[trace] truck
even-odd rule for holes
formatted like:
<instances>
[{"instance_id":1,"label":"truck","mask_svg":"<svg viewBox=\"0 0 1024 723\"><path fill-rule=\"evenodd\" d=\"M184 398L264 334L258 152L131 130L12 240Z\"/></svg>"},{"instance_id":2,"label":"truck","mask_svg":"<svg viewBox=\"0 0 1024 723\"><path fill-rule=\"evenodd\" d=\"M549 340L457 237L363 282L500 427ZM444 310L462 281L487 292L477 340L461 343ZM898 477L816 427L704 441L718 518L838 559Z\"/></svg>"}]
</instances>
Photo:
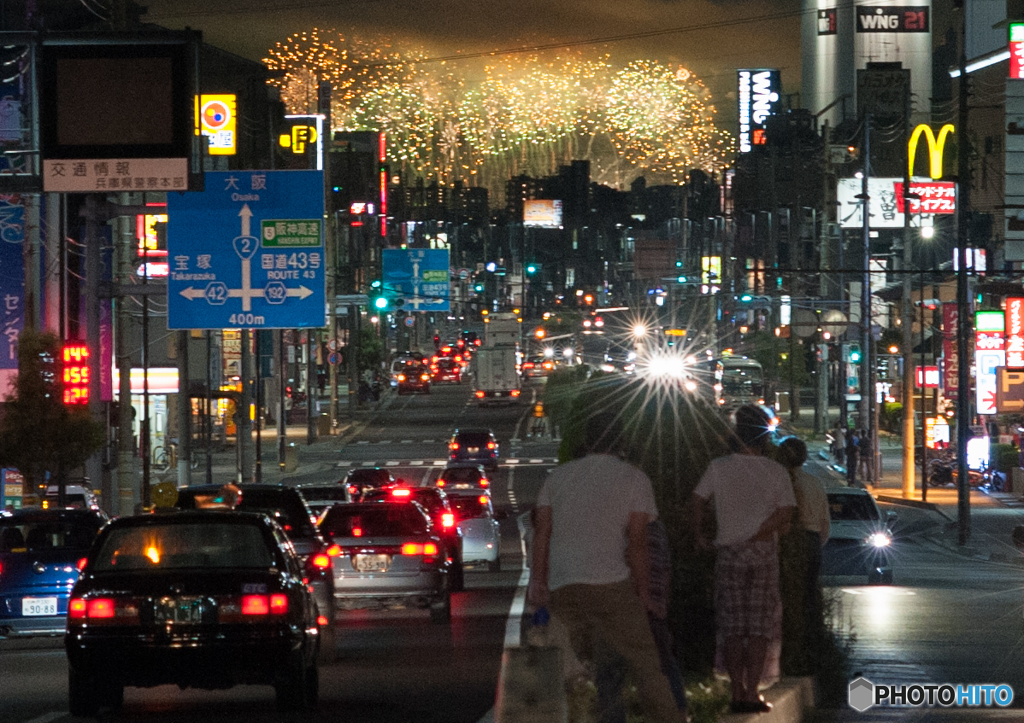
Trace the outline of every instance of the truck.
<instances>
[{"instance_id":1,"label":"truck","mask_svg":"<svg viewBox=\"0 0 1024 723\"><path fill-rule=\"evenodd\" d=\"M484 326L484 347L491 347L510 345L514 346L520 343L521 323L517 314L510 312L498 312L490 315Z\"/></svg>"},{"instance_id":2,"label":"truck","mask_svg":"<svg viewBox=\"0 0 1024 723\"><path fill-rule=\"evenodd\" d=\"M476 390L475 396L481 406L493 403L516 403L521 393L520 378L518 368L518 349L513 343L479 348L474 356Z\"/></svg>"}]
</instances>

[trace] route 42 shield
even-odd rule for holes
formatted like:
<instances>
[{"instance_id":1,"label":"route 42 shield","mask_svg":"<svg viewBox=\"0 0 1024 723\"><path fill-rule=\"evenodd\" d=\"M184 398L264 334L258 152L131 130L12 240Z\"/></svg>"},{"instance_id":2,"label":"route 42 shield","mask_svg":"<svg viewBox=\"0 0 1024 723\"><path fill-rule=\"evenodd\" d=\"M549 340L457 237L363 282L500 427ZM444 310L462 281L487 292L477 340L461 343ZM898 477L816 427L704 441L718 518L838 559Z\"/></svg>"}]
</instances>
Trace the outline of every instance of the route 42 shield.
<instances>
[{"instance_id":1,"label":"route 42 shield","mask_svg":"<svg viewBox=\"0 0 1024 723\"><path fill-rule=\"evenodd\" d=\"M325 325L325 258L323 242L324 193L322 171L233 171L205 173L205 192L168 193L168 329L285 328L321 327Z\"/></svg>"}]
</instances>

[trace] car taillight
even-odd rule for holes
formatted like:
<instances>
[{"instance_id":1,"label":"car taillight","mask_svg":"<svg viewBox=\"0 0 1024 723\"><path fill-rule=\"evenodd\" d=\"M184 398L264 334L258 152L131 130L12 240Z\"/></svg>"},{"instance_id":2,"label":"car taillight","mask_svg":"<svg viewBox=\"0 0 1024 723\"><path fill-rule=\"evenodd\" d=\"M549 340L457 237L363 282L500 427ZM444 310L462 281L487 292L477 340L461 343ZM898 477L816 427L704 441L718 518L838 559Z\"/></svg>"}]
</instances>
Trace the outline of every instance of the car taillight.
<instances>
[{"instance_id":1,"label":"car taillight","mask_svg":"<svg viewBox=\"0 0 1024 723\"><path fill-rule=\"evenodd\" d=\"M326 549L326 554L331 557L340 556L342 552L342 548L337 544L333 544Z\"/></svg>"},{"instance_id":2,"label":"car taillight","mask_svg":"<svg viewBox=\"0 0 1024 723\"><path fill-rule=\"evenodd\" d=\"M77 567L79 572L85 569L85 563L89 562L89 557L82 557L79 561L75 563L75 567Z\"/></svg>"},{"instance_id":3,"label":"car taillight","mask_svg":"<svg viewBox=\"0 0 1024 723\"><path fill-rule=\"evenodd\" d=\"M320 615L317 619L317 624L321 627L325 626L329 624L329 620L326 616Z\"/></svg>"},{"instance_id":4,"label":"car taillight","mask_svg":"<svg viewBox=\"0 0 1024 723\"><path fill-rule=\"evenodd\" d=\"M475 392L475 396L478 398L483 398L485 394L483 390L479 390Z\"/></svg>"},{"instance_id":5,"label":"car taillight","mask_svg":"<svg viewBox=\"0 0 1024 723\"><path fill-rule=\"evenodd\" d=\"M459 443L455 442L451 442L449 446L452 451L457 451L460 447Z\"/></svg>"},{"instance_id":6,"label":"car taillight","mask_svg":"<svg viewBox=\"0 0 1024 723\"><path fill-rule=\"evenodd\" d=\"M487 446L487 449L492 450L496 448L496 444L493 442L488 442L486 446Z\"/></svg>"},{"instance_id":7,"label":"car taillight","mask_svg":"<svg viewBox=\"0 0 1024 723\"><path fill-rule=\"evenodd\" d=\"M523 364L523 368L527 369L531 369L535 367L534 363L530 362L527 362Z\"/></svg>"},{"instance_id":8,"label":"car taillight","mask_svg":"<svg viewBox=\"0 0 1024 723\"><path fill-rule=\"evenodd\" d=\"M74 598L69 601L68 612L69 618L74 619L83 619L86 617L87 609L87 605L85 600L81 598Z\"/></svg>"},{"instance_id":9,"label":"car taillight","mask_svg":"<svg viewBox=\"0 0 1024 723\"><path fill-rule=\"evenodd\" d=\"M349 487L348 485L348 491L350 495L354 495L358 493L358 487L354 485L350 485Z\"/></svg>"},{"instance_id":10,"label":"car taillight","mask_svg":"<svg viewBox=\"0 0 1024 723\"><path fill-rule=\"evenodd\" d=\"M242 603L241 607L243 615L264 615L269 614L270 610L269 601L266 595L244 595L242 598Z\"/></svg>"},{"instance_id":11,"label":"car taillight","mask_svg":"<svg viewBox=\"0 0 1024 723\"><path fill-rule=\"evenodd\" d=\"M421 376L421 380L425 380L424 381L429 379L429 375L427 374L422 374Z\"/></svg>"},{"instance_id":12,"label":"car taillight","mask_svg":"<svg viewBox=\"0 0 1024 723\"><path fill-rule=\"evenodd\" d=\"M357 527L353 527L351 533L353 537L360 537L364 535L362 528Z\"/></svg>"},{"instance_id":13,"label":"car taillight","mask_svg":"<svg viewBox=\"0 0 1024 723\"><path fill-rule=\"evenodd\" d=\"M454 514L450 513L442 513L442 528L449 528L453 527L455 523Z\"/></svg>"},{"instance_id":14,"label":"car taillight","mask_svg":"<svg viewBox=\"0 0 1024 723\"><path fill-rule=\"evenodd\" d=\"M310 564L314 567L320 570L325 570L331 567L330 557L324 553L320 553L310 558Z\"/></svg>"},{"instance_id":15,"label":"car taillight","mask_svg":"<svg viewBox=\"0 0 1024 723\"><path fill-rule=\"evenodd\" d=\"M486 504L489 500L488 496L484 495L480 495L478 499L478 502L482 504Z\"/></svg>"},{"instance_id":16,"label":"car taillight","mask_svg":"<svg viewBox=\"0 0 1024 723\"><path fill-rule=\"evenodd\" d=\"M281 615L288 613L288 597L284 594L279 593L270 595L269 609L271 614Z\"/></svg>"},{"instance_id":17,"label":"car taillight","mask_svg":"<svg viewBox=\"0 0 1024 723\"><path fill-rule=\"evenodd\" d=\"M438 551L437 546L433 543L427 543L423 544L417 543L404 543L401 548L401 554L409 556L422 555L436 555Z\"/></svg>"},{"instance_id":18,"label":"car taillight","mask_svg":"<svg viewBox=\"0 0 1024 723\"><path fill-rule=\"evenodd\" d=\"M446 484L445 480L441 479L438 479L436 485L438 487L444 487Z\"/></svg>"},{"instance_id":19,"label":"car taillight","mask_svg":"<svg viewBox=\"0 0 1024 723\"><path fill-rule=\"evenodd\" d=\"M479 481L480 486L485 488L489 486L489 480L486 478L481 478Z\"/></svg>"},{"instance_id":20,"label":"car taillight","mask_svg":"<svg viewBox=\"0 0 1024 723\"><path fill-rule=\"evenodd\" d=\"M99 619L104 618L113 618L115 614L115 609L114 600L109 598L95 598L87 601L86 616L91 619L95 618Z\"/></svg>"},{"instance_id":21,"label":"car taillight","mask_svg":"<svg viewBox=\"0 0 1024 723\"><path fill-rule=\"evenodd\" d=\"M511 391L511 395L512 397L516 397L520 396L521 391L517 389Z\"/></svg>"},{"instance_id":22,"label":"car taillight","mask_svg":"<svg viewBox=\"0 0 1024 723\"><path fill-rule=\"evenodd\" d=\"M394 497L411 497L411 491L406 488L396 488L391 491L391 495Z\"/></svg>"},{"instance_id":23,"label":"car taillight","mask_svg":"<svg viewBox=\"0 0 1024 723\"><path fill-rule=\"evenodd\" d=\"M396 378L400 381L405 381L406 378L405 375L401 374Z\"/></svg>"}]
</instances>

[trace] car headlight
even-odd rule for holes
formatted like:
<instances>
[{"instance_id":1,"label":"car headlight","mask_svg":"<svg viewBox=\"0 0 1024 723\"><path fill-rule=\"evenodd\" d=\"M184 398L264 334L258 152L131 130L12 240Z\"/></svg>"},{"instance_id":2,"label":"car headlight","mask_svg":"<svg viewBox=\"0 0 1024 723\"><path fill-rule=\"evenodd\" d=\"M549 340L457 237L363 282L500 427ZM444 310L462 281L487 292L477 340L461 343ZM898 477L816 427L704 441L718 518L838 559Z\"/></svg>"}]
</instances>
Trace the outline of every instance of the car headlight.
<instances>
[{"instance_id":1,"label":"car headlight","mask_svg":"<svg viewBox=\"0 0 1024 723\"><path fill-rule=\"evenodd\" d=\"M866 539L866 543L876 548L882 548L891 545L891 538L888 534L881 532L877 532L872 534Z\"/></svg>"}]
</instances>

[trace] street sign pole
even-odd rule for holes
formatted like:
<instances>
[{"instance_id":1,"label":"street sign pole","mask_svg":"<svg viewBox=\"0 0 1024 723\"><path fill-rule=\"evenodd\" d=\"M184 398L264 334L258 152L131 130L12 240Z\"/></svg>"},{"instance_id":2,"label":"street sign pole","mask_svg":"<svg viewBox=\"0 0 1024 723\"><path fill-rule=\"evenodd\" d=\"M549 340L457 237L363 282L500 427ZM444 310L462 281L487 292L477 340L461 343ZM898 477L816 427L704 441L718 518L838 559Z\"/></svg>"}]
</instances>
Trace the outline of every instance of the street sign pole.
<instances>
[{"instance_id":1,"label":"street sign pole","mask_svg":"<svg viewBox=\"0 0 1024 723\"><path fill-rule=\"evenodd\" d=\"M241 378L242 386L237 413L236 429L239 451L239 482L244 483L252 483L253 477L252 420L250 414L253 402L252 385L252 356L251 347L252 335L250 329L244 328L240 332L241 340Z\"/></svg>"}]
</instances>

